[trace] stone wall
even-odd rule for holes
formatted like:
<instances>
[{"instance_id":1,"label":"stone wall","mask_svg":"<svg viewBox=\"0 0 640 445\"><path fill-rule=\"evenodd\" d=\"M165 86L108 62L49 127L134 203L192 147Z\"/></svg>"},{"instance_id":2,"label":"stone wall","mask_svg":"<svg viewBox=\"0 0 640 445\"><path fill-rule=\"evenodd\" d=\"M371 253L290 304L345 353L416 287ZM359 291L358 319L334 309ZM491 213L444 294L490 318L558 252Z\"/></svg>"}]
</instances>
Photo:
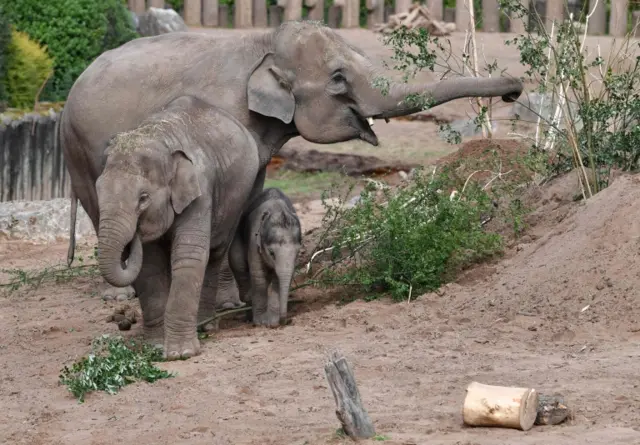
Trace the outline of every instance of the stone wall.
<instances>
[{"instance_id":1,"label":"stone wall","mask_svg":"<svg viewBox=\"0 0 640 445\"><path fill-rule=\"evenodd\" d=\"M3 117L0 123L0 202L19 200L48 200L54 198L68 197L70 192L70 182L57 136L61 113L57 113L52 110L44 116L36 113L25 115L19 118Z\"/></svg>"}]
</instances>

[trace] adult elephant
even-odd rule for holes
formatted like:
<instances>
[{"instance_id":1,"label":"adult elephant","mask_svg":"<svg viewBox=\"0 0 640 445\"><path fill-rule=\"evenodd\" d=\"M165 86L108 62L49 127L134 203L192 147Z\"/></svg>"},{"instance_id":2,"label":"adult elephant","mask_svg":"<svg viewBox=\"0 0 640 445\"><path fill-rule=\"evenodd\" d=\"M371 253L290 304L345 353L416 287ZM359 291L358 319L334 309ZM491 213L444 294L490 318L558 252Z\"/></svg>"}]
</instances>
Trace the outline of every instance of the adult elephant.
<instances>
[{"instance_id":1,"label":"adult elephant","mask_svg":"<svg viewBox=\"0 0 640 445\"><path fill-rule=\"evenodd\" d=\"M390 84L386 95L372 84L378 73L363 52L349 44L334 31L318 22L292 20L273 30L239 36L221 37L201 33L179 32L137 39L100 55L78 78L69 93L61 121L60 136L74 194L90 217L98 233L99 214L95 183L103 168L107 143L114 134L134 128L150 114L156 112L179 96L190 95L198 97L229 112L247 128L255 139L259 152L260 168L250 200L262 190L268 161L290 139L299 136L316 143L326 144L359 139L376 146L379 140L367 121L415 113L421 109L414 102L405 100L409 95L424 94L431 97L433 106L464 97L499 97L508 102L516 101L523 89L522 82L512 78L460 78L419 85ZM210 314L215 305L217 289L205 288L200 304L200 315ZM236 286L227 265L220 273L219 287L221 294Z\"/></svg>"}]
</instances>

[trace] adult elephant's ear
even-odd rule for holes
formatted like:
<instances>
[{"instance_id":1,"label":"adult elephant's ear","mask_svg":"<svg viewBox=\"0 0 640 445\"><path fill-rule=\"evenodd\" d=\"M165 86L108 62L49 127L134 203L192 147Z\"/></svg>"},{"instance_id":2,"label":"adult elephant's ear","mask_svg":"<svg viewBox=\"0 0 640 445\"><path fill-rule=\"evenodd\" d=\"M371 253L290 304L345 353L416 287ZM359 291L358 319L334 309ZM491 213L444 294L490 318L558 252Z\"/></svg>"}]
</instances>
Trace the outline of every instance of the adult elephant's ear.
<instances>
[{"instance_id":1,"label":"adult elephant's ear","mask_svg":"<svg viewBox=\"0 0 640 445\"><path fill-rule=\"evenodd\" d=\"M291 123L295 109L295 99L291 91L290 86L281 69L275 65L273 53L267 53L255 67L251 73L248 82L247 92L248 96L248 106L250 110L262 115L276 118L287 124Z\"/></svg>"},{"instance_id":2,"label":"adult elephant's ear","mask_svg":"<svg viewBox=\"0 0 640 445\"><path fill-rule=\"evenodd\" d=\"M196 167L183 150L177 150L172 153L174 171L174 175L170 184L171 196L171 203L174 210L177 214L181 214L188 205L202 194L199 182Z\"/></svg>"}]
</instances>

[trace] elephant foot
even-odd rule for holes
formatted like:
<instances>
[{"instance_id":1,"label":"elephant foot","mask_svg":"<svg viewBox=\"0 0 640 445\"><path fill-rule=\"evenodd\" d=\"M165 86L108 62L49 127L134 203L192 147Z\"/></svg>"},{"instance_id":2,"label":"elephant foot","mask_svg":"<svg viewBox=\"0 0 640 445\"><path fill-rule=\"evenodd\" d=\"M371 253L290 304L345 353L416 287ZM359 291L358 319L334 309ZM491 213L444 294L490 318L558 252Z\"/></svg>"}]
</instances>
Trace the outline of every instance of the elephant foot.
<instances>
[{"instance_id":1,"label":"elephant foot","mask_svg":"<svg viewBox=\"0 0 640 445\"><path fill-rule=\"evenodd\" d=\"M107 287L103 290L102 295L102 299L105 301L124 301L129 300L135 298L135 291L132 286L128 286L120 288L107 285Z\"/></svg>"},{"instance_id":2,"label":"elephant foot","mask_svg":"<svg viewBox=\"0 0 640 445\"><path fill-rule=\"evenodd\" d=\"M280 317L278 313L265 312L261 314L253 314L253 324L257 326L263 326L273 328L280 327Z\"/></svg>"},{"instance_id":3,"label":"elephant foot","mask_svg":"<svg viewBox=\"0 0 640 445\"><path fill-rule=\"evenodd\" d=\"M145 326L143 336L145 342L157 348L162 350L164 346L164 328L163 324L158 326L150 327Z\"/></svg>"},{"instance_id":4,"label":"elephant foot","mask_svg":"<svg viewBox=\"0 0 640 445\"><path fill-rule=\"evenodd\" d=\"M171 336L167 335L164 342L164 348L163 357L168 361L187 359L197 355L200 353L200 343L195 330L194 333L187 336Z\"/></svg>"}]
</instances>

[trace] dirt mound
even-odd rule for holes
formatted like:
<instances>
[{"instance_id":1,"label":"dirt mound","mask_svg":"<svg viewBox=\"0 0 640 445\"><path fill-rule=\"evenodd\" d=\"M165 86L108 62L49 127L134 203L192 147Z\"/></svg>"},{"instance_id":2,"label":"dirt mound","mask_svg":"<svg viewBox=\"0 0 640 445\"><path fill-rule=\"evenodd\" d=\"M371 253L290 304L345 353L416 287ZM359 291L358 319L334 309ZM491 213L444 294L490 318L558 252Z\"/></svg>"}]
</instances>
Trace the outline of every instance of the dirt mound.
<instances>
[{"instance_id":1,"label":"dirt mound","mask_svg":"<svg viewBox=\"0 0 640 445\"><path fill-rule=\"evenodd\" d=\"M447 292L451 300L448 309L455 312L483 313L478 323L486 324L515 322L535 333L535 341L573 340L580 331L584 341L591 342L602 332L614 333L628 339L640 339L640 310L636 285L640 268L638 252L638 236L640 232L640 208L632 204L640 199L640 176L621 175L606 189L587 201L573 202L577 179L571 174L554 182L540 192L541 206L532 216L535 224L507 258L492 268L485 266L478 270L493 272L489 276L476 272L476 278L464 285L452 284Z\"/></svg>"},{"instance_id":2,"label":"dirt mound","mask_svg":"<svg viewBox=\"0 0 640 445\"><path fill-rule=\"evenodd\" d=\"M283 147L277 154L273 156L268 166L268 170L272 171L281 168L301 172L343 172L350 176L366 175L371 176L380 175L402 171L407 172L418 165L399 162L387 162L377 157L352 154L325 152L314 150L299 151L294 149Z\"/></svg>"},{"instance_id":3,"label":"dirt mound","mask_svg":"<svg viewBox=\"0 0 640 445\"><path fill-rule=\"evenodd\" d=\"M529 150L527 144L515 139L475 139L462 144L458 151L439 159L435 164L442 167L446 166L454 170L459 177L466 178L473 173L473 180L479 182L486 182L498 173L502 173L502 180L512 183L520 183L527 182L533 178L534 173L523 161Z\"/></svg>"}]
</instances>

